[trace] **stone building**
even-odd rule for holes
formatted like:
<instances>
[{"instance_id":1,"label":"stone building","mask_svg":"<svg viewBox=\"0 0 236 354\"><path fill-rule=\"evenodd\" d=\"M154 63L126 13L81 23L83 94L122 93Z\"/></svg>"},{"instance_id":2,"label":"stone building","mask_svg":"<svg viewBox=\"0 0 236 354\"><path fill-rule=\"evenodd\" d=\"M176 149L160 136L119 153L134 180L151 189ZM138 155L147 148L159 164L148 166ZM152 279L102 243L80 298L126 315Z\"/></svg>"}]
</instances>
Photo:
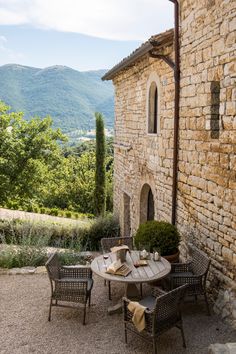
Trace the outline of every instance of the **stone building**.
<instances>
[{"instance_id":1,"label":"stone building","mask_svg":"<svg viewBox=\"0 0 236 354\"><path fill-rule=\"evenodd\" d=\"M215 310L221 312L223 317L232 319L236 327L236 0L179 0L180 87L179 112L176 218L175 222L182 236L181 252L186 255L188 242L193 243L206 252L212 259L209 281L215 303ZM123 234L128 235L134 233L139 224L149 219L166 220L171 222L171 216L173 204L172 191L173 178L174 114L175 83L172 65L175 59L173 43L174 39L173 29L152 37L132 54L105 74L104 79L112 79L115 87L115 159L114 182L114 208L118 213Z\"/></svg>"}]
</instances>

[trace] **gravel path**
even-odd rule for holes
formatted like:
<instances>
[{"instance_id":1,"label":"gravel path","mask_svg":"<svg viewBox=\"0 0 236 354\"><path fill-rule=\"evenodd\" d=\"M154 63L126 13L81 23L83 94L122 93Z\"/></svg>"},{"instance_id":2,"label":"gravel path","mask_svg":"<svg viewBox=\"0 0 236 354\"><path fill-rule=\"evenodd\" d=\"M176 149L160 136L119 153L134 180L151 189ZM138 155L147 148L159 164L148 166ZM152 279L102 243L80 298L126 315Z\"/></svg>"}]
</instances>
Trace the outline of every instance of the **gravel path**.
<instances>
[{"instance_id":1,"label":"gravel path","mask_svg":"<svg viewBox=\"0 0 236 354\"><path fill-rule=\"evenodd\" d=\"M0 276L0 354L11 354L43 353L58 354L70 353L85 354L152 354L152 345L131 334L128 335L128 345L124 345L123 327L121 314L109 316L106 311L109 302L107 298L107 289L104 285L103 280L94 275L95 284L92 295L92 305L88 313L86 326L82 326L82 310L52 308L52 322L47 321L50 287L46 273L37 275L23 275L10 276L4 275ZM198 304L186 303L184 315L184 325L187 344L187 349L183 349L180 333L177 329L173 329L161 336L158 340L158 354L200 354L207 353L207 349L210 344L215 342L222 343L235 341L236 332L223 323L217 316L207 316L200 300ZM112 283L113 300L114 304L122 293L122 285Z\"/></svg>"},{"instance_id":2,"label":"gravel path","mask_svg":"<svg viewBox=\"0 0 236 354\"><path fill-rule=\"evenodd\" d=\"M27 221L44 221L55 222L63 224L63 223L82 226L88 225L89 221L85 219L86 220L80 220L61 217L54 216L43 214L36 213L23 211L16 210L12 210L1 208L0 209L0 219L6 220L9 219L19 219Z\"/></svg>"}]
</instances>

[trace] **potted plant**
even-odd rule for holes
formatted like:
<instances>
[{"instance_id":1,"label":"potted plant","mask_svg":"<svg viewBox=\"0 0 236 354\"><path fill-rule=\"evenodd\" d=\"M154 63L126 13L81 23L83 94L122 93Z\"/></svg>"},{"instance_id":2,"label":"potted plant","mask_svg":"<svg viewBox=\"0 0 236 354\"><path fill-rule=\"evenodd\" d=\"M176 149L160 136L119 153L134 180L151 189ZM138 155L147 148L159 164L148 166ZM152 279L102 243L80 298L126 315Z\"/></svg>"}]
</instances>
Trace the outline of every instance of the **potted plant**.
<instances>
[{"instance_id":1,"label":"potted plant","mask_svg":"<svg viewBox=\"0 0 236 354\"><path fill-rule=\"evenodd\" d=\"M168 222L152 220L153 221L148 221L140 225L138 229L134 238L135 246L138 248L140 244L150 244L150 252L152 252L157 248L160 252L162 257L165 257L168 261L173 262L178 262L179 252L178 248L180 241L180 236L178 231L176 227Z\"/></svg>"}]
</instances>

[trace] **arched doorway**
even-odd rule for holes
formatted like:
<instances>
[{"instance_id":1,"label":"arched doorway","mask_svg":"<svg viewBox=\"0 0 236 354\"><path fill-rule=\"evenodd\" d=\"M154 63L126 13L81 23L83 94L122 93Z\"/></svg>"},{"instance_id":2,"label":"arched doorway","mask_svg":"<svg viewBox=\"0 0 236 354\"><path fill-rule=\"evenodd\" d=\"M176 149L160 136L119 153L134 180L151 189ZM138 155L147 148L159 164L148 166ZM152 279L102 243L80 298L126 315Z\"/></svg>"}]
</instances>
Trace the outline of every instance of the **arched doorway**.
<instances>
[{"instance_id":1,"label":"arched doorway","mask_svg":"<svg viewBox=\"0 0 236 354\"><path fill-rule=\"evenodd\" d=\"M140 224L145 222L149 220L154 220L155 213L153 192L152 191L151 187L147 184L144 184L141 191L140 198Z\"/></svg>"}]
</instances>

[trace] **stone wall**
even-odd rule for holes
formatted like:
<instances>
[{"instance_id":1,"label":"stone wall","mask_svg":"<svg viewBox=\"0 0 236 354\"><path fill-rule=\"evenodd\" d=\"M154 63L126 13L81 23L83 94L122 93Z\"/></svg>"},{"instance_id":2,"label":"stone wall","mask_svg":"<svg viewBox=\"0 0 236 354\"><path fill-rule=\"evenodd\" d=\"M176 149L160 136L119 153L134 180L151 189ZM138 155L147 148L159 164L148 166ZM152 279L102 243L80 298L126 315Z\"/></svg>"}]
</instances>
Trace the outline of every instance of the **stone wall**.
<instances>
[{"instance_id":1,"label":"stone wall","mask_svg":"<svg viewBox=\"0 0 236 354\"><path fill-rule=\"evenodd\" d=\"M169 68L167 64L160 60L145 57L142 61L137 62L135 66L123 71L114 81L115 87L115 155L114 178L114 210L119 213L121 226L124 232L125 228L124 221L128 211L124 210L126 204L124 200L130 197L131 234L135 231L139 225L140 221L140 198L143 185L147 183L151 187L155 202L155 218L170 220L171 214L171 200L173 140L173 116L174 96L173 71ZM154 71L159 77L161 86L160 89L160 134L147 134L147 116L146 111L147 107L147 86L148 78ZM166 52L171 52L173 48L166 48Z\"/></svg>"},{"instance_id":2,"label":"stone wall","mask_svg":"<svg viewBox=\"0 0 236 354\"><path fill-rule=\"evenodd\" d=\"M180 117L179 170L177 224L183 235L186 243L190 240L202 249L211 257L212 261L210 280L213 298L217 298L216 307L226 317L234 317L234 326L236 321L236 2L225 0L180 0L181 24L181 84ZM219 137L211 138L211 82L218 82L220 89L219 95L220 103Z\"/></svg>"},{"instance_id":3,"label":"stone wall","mask_svg":"<svg viewBox=\"0 0 236 354\"><path fill-rule=\"evenodd\" d=\"M221 313L223 317L230 320L236 327L236 58L236 1L223 0L180 0L181 65L180 121L178 190L177 201L177 226L181 232L183 241L181 245L182 256L187 256L189 241L207 253L212 258L208 286L215 301L215 310ZM171 209L173 150L173 121L174 95L173 72L162 60L145 57L133 66L122 71L114 78L115 90L115 109L116 113L115 132L114 210L118 212L123 232L127 232L124 223L128 222L124 215L130 215L131 234L138 228L142 211L142 190L146 183L152 188L155 204L155 219L171 220ZM146 113L147 99L147 82L151 72L155 72L160 76L161 88L160 117L160 133L156 135L147 135L147 117ZM217 95L219 95L219 130L216 135L212 134L213 127L212 118L217 110L217 103L212 93L212 84L219 88ZM171 52L173 48L166 48L166 53ZM130 200L130 207L126 202Z\"/></svg>"}]
</instances>

